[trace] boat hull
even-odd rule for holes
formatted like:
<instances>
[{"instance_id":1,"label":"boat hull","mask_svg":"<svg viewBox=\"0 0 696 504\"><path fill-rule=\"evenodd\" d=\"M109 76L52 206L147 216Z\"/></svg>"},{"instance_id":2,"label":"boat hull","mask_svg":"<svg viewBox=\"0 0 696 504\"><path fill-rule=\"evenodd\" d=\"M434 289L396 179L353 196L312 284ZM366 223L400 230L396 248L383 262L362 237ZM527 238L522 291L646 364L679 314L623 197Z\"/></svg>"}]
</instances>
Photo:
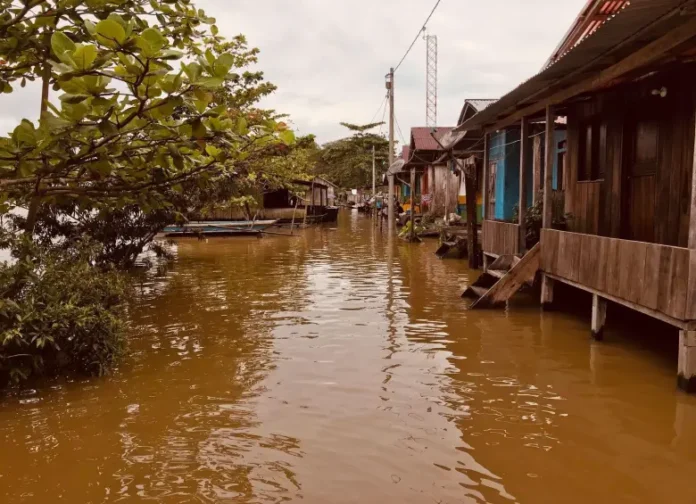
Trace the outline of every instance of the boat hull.
<instances>
[{"instance_id":1,"label":"boat hull","mask_svg":"<svg viewBox=\"0 0 696 504\"><path fill-rule=\"evenodd\" d=\"M164 228L163 233L167 236L196 236L203 235L222 236L233 235L238 236L251 235L255 235L276 224L278 220L269 220L267 221L205 221L191 222L180 225L171 225Z\"/></svg>"}]
</instances>

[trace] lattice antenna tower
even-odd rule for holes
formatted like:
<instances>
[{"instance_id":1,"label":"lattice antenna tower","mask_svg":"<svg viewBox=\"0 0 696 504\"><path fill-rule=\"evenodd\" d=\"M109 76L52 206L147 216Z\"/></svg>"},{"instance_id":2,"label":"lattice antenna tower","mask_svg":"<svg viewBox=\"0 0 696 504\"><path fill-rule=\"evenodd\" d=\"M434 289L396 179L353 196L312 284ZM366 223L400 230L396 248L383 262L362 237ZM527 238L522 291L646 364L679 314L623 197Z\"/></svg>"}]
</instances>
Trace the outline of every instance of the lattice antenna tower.
<instances>
[{"instance_id":1,"label":"lattice antenna tower","mask_svg":"<svg viewBox=\"0 0 696 504\"><path fill-rule=\"evenodd\" d=\"M437 106L438 84L437 72L438 60L438 41L436 35L430 35L425 32L423 38L426 42L426 126L431 127L437 127Z\"/></svg>"}]
</instances>

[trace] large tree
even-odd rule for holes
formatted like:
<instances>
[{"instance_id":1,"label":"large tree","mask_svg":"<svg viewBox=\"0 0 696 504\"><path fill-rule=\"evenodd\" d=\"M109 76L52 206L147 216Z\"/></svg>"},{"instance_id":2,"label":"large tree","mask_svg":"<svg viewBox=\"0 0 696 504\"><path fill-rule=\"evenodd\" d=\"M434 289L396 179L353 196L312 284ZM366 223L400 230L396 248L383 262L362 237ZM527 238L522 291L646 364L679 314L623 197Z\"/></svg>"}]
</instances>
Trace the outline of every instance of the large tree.
<instances>
[{"instance_id":1,"label":"large tree","mask_svg":"<svg viewBox=\"0 0 696 504\"><path fill-rule=\"evenodd\" d=\"M24 119L9 137L0 137L0 195L6 210L19 206L29 208L24 227L29 234L61 231L64 236L86 232L103 237L99 229L110 219L131 220L141 235L133 238L125 264L132 262L133 257L171 217L182 216L192 204L215 194L216 184L244 183L257 176L255 167L262 159L286 154L295 136L273 112L257 109L256 102L276 88L262 81L263 74L246 70L256 59L258 50L249 48L241 35L229 41L220 36L213 20L186 1L92 0L84 3L71 0L35 0L26 4L12 0L4 0L0 31L6 37L0 45L0 86L11 93L11 83L38 78L58 89L58 100L48 100L43 86L41 120L36 124ZM49 225L37 231L36 220L45 217ZM109 239L119 241L123 252L122 236Z\"/></svg>"},{"instance_id":2,"label":"large tree","mask_svg":"<svg viewBox=\"0 0 696 504\"><path fill-rule=\"evenodd\" d=\"M388 168L389 150L389 142L383 135L369 132L383 123L374 123L363 125L356 125L348 123L340 123L354 134L350 136L323 145L317 161L317 171L339 186L346 188L357 188L372 187L372 171L373 149L375 154L377 184L380 185L382 176Z\"/></svg>"},{"instance_id":3,"label":"large tree","mask_svg":"<svg viewBox=\"0 0 696 504\"><path fill-rule=\"evenodd\" d=\"M256 61L257 49L250 49L241 35L228 41L220 36L214 20L185 0L0 0L0 87L9 101L13 89L35 79L42 83L35 106L42 112L39 121L22 120L9 136L0 136L0 214L15 227L0 227L0 248L11 250L17 261L0 266L0 376L18 379L50 363L92 372L105 372L121 350L124 339L122 274L114 270L129 268L141 251L168 222L187 217L213 202L227 200L251 185L264 187L291 179L299 165L291 160L301 155L293 133L275 112L259 109L258 100L276 88L247 67Z\"/></svg>"}]
</instances>

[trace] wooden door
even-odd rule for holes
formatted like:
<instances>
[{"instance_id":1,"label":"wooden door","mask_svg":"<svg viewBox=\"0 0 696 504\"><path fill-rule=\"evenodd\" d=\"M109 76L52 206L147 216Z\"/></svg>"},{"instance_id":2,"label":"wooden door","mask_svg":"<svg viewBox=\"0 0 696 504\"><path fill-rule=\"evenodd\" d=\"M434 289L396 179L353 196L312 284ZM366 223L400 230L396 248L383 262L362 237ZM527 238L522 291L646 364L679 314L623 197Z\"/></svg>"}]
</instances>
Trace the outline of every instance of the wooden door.
<instances>
[{"instance_id":1,"label":"wooden door","mask_svg":"<svg viewBox=\"0 0 696 504\"><path fill-rule=\"evenodd\" d=\"M496 192L497 168L497 162L493 161L495 162L490 162L488 172L488 193L487 197L488 205L488 220L495 220Z\"/></svg>"},{"instance_id":2,"label":"wooden door","mask_svg":"<svg viewBox=\"0 0 696 504\"><path fill-rule=\"evenodd\" d=\"M656 178L659 156L660 122L656 113L630 121L626 130L626 137L624 163L624 177L623 200L622 237L631 240L649 242L655 242L655 202Z\"/></svg>"}]
</instances>

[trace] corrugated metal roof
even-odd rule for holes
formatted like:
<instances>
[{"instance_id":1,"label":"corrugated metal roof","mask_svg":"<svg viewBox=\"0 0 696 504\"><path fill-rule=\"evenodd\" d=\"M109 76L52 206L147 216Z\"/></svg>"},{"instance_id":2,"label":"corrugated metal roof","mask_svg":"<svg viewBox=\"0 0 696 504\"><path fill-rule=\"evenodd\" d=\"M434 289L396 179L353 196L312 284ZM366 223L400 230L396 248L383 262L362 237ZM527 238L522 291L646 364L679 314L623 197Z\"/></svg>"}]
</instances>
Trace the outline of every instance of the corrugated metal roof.
<instances>
[{"instance_id":1,"label":"corrugated metal roof","mask_svg":"<svg viewBox=\"0 0 696 504\"><path fill-rule=\"evenodd\" d=\"M438 142L442 137L454 129L453 127L440 127L436 128L426 127L415 127L411 129L411 147L421 151L432 151L443 150ZM430 134L434 133L435 138Z\"/></svg>"},{"instance_id":2,"label":"corrugated metal roof","mask_svg":"<svg viewBox=\"0 0 696 504\"><path fill-rule=\"evenodd\" d=\"M410 152L410 147L408 146L403 146L401 156L400 154L400 158L407 162L409 160Z\"/></svg>"},{"instance_id":3,"label":"corrugated metal roof","mask_svg":"<svg viewBox=\"0 0 696 504\"><path fill-rule=\"evenodd\" d=\"M496 99L467 99L464 103L469 103L475 108L477 112L481 112L489 106L497 101Z\"/></svg>"},{"instance_id":4,"label":"corrugated metal roof","mask_svg":"<svg viewBox=\"0 0 696 504\"><path fill-rule=\"evenodd\" d=\"M692 19L690 16L671 15L687 4L694 4L693 0L631 0L630 4L613 17L605 22L600 29L588 36L554 64L520 85L484 110L458 127L456 131L475 129L494 123L520 109L537 102L555 92L613 65L617 62L678 26Z\"/></svg>"},{"instance_id":5,"label":"corrugated metal roof","mask_svg":"<svg viewBox=\"0 0 696 504\"><path fill-rule=\"evenodd\" d=\"M560 59L570 50L601 27L610 17L618 13L630 3L628 0L589 0L581 11L565 35L543 67L546 68Z\"/></svg>"}]
</instances>

